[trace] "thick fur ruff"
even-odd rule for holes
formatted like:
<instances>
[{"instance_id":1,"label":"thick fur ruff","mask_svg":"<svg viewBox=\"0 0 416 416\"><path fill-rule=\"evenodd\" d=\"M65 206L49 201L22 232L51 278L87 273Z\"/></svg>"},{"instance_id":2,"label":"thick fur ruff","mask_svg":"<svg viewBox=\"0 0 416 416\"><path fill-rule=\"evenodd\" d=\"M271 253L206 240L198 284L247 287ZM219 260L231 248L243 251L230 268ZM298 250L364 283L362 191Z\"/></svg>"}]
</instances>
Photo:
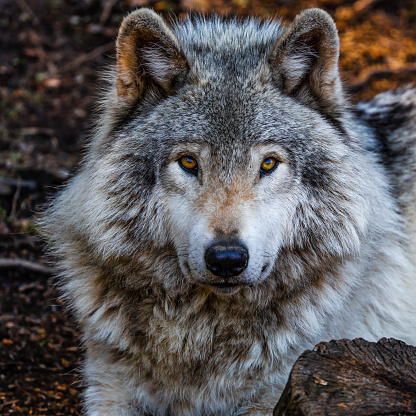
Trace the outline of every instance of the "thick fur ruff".
<instances>
[{"instance_id":1,"label":"thick fur ruff","mask_svg":"<svg viewBox=\"0 0 416 416\"><path fill-rule=\"evenodd\" d=\"M117 65L103 103L102 115L82 167L49 206L40 223L59 264L61 288L81 327L87 356L84 370L86 415L270 415L298 354L322 340L361 337L374 341L385 335L416 344L416 275L415 271L416 197L416 90L408 89L383 94L351 109L344 97L338 72L339 39L332 19L324 12L315 8L301 13L287 29L274 21L190 18L169 28L158 15L145 8L128 15L121 27L117 43ZM206 265L206 249L219 240L238 242L248 249L249 259L244 272L230 279L235 286L222 290ZM179 164L184 154L197 162L198 169L187 170ZM268 157L276 161L278 167L268 174L259 168Z\"/></svg>"}]
</instances>

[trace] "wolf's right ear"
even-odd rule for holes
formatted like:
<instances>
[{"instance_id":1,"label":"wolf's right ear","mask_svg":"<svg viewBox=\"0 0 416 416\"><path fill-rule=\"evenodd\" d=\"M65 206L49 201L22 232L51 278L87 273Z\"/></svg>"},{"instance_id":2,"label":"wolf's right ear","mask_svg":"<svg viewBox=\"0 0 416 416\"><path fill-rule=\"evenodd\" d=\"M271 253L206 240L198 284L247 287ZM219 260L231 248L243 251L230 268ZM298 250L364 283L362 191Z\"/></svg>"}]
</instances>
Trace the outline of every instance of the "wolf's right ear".
<instances>
[{"instance_id":1,"label":"wolf's right ear","mask_svg":"<svg viewBox=\"0 0 416 416\"><path fill-rule=\"evenodd\" d=\"M181 49L177 38L161 17L151 10L144 8L133 12L124 19L121 25L117 40L117 75L116 84L117 98L124 104L130 105L150 94L165 94L169 95L172 91L175 83L182 75L186 74L188 66L187 61Z\"/></svg>"}]
</instances>

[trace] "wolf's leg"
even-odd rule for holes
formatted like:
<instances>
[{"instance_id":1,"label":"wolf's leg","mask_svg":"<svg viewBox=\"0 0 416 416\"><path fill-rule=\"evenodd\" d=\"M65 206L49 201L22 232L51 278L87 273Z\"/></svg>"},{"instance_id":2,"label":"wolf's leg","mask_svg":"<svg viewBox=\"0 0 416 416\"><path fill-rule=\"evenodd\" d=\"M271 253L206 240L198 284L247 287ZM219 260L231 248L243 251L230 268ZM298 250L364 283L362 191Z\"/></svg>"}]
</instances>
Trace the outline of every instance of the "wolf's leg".
<instances>
[{"instance_id":1,"label":"wolf's leg","mask_svg":"<svg viewBox=\"0 0 416 416\"><path fill-rule=\"evenodd\" d=\"M102 384L100 385L89 386L84 394L85 416L144 416L145 412L142 412L131 403L131 397L127 394L112 386Z\"/></svg>"},{"instance_id":2,"label":"wolf's leg","mask_svg":"<svg viewBox=\"0 0 416 416\"><path fill-rule=\"evenodd\" d=\"M128 368L125 363L121 363L104 348L100 348L99 351L89 349L84 369L84 373L87 384L87 388L84 394L84 398L85 414L89 416L146 416L145 408L141 408L135 397L131 394L132 382L134 378L132 374L132 367Z\"/></svg>"}]
</instances>

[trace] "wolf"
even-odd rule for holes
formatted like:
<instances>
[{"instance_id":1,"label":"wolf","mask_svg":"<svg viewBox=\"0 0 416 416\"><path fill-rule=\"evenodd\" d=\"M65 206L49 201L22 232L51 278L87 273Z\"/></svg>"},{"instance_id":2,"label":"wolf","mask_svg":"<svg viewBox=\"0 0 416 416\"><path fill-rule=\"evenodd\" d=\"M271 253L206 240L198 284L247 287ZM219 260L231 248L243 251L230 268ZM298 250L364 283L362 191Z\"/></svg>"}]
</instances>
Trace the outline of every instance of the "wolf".
<instances>
[{"instance_id":1,"label":"wolf","mask_svg":"<svg viewBox=\"0 0 416 416\"><path fill-rule=\"evenodd\" d=\"M345 95L338 70L339 40L334 20L321 9L308 9L299 14L290 25L253 18L191 17L170 26L156 13L144 7L129 14L122 23L117 40L117 61L103 100L100 118L79 171L52 201L40 224L58 263L61 289L80 327L86 356L83 370L85 411L88 416L201 415L270 415L279 398L293 363L301 352L322 340L362 337L372 341L388 335L416 345L416 184L416 91L410 87L381 94L369 102L352 107Z\"/></svg>"}]
</instances>

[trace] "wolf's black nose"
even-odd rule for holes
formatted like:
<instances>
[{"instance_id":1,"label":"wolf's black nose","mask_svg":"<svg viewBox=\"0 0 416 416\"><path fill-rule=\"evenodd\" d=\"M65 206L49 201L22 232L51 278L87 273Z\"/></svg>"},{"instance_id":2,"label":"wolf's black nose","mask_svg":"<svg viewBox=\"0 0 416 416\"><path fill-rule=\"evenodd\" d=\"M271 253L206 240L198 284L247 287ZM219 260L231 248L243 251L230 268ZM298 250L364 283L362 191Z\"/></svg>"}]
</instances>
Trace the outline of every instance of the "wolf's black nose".
<instances>
[{"instance_id":1,"label":"wolf's black nose","mask_svg":"<svg viewBox=\"0 0 416 416\"><path fill-rule=\"evenodd\" d=\"M240 244L222 242L224 243L217 243L211 246L206 250L205 257L206 266L209 271L216 276L226 278L239 275L246 269L249 257L248 250Z\"/></svg>"}]
</instances>

